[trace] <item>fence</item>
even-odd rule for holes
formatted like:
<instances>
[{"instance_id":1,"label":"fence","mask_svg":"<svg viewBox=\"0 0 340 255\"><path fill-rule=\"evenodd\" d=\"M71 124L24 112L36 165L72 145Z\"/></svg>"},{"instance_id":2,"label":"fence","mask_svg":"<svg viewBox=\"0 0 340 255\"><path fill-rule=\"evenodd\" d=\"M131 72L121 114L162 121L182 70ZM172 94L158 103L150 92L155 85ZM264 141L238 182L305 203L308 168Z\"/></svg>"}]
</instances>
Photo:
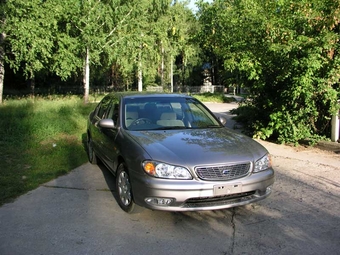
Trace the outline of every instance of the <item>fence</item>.
<instances>
[{"instance_id":1,"label":"fence","mask_svg":"<svg viewBox=\"0 0 340 255\"><path fill-rule=\"evenodd\" d=\"M174 90L172 91L179 93L204 93L208 92L213 93L223 93L224 91L224 86L222 85L209 85L203 86L205 85L201 86L182 86L174 87ZM164 92L163 87L159 86L149 86L148 88L147 86L147 91L154 92ZM170 92L170 88L171 87L167 88Z\"/></svg>"}]
</instances>

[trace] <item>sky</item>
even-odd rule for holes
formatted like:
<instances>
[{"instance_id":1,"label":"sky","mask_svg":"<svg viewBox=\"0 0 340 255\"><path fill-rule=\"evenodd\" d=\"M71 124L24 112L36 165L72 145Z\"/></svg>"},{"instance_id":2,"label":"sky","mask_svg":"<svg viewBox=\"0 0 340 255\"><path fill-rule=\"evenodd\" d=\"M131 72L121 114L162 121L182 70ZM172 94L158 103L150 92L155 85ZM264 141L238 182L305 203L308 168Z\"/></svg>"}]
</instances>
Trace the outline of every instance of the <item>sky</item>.
<instances>
[{"instance_id":1,"label":"sky","mask_svg":"<svg viewBox=\"0 0 340 255\"><path fill-rule=\"evenodd\" d=\"M195 5L195 0L190 0L189 8L193 10L197 10L196 6Z\"/></svg>"},{"instance_id":2,"label":"sky","mask_svg":"<svg viewBox=\"0 0 340 255\"><path fill-rule=\"evenodd\" d=\"M191 9L194 11L198 10L197 9L197 7L195 5L196 0L190 0L189 7ZM212 0L205 0L205 2L212 2Z\"/></svg>"}]
</instances>

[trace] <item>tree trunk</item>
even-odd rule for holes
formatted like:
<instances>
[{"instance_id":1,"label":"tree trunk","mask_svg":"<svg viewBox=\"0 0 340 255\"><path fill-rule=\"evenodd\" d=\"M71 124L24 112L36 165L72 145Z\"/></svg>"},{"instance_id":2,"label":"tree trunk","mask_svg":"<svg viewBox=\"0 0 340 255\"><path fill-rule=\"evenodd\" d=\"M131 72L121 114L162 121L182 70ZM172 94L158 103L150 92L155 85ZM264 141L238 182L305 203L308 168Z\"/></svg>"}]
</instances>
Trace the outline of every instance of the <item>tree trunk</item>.
<instances>
[{"instance_id":1,"label":"tree trunk","mask_svg":"<svg viewBox=\"0 0 340 255\"><path fill-rule=\"evenodd\" d=\"M84 86L84 102L86 105L89 101L89 87L90 69L89 63L90 55L88 47L86 50L86 54L84 66L83 84Z\"/></svg>"},{"instance_id":2,"label":"tree trunk","mask_svg":"<svg viewBox=\"0 0 340 255\"><path fill-rule=\"evenodd\" d=\"M165 87L164 89L164 49L162 45L161 52L161 86L164 92Z\"/></svg>"},{"instance_id":3,"label":"tree trunk","mask_svg":"<svg viewBox=\"0 0 340 255\"><path fill-rule=\"evenodd\" d=\"M143 88L143 83L142 78L143 80L142 68L141 53L140 51L139 55L139 59L138 74L138 91L141 92L142 92Z\"/></svg>"},{"instance_id":4,"label":"tree trunk","mask_svg":"<svg viewBox=\"0 0 340 255\"><path fill-rule=\"evenodd\" d=\"M173 60L171 56L170 71L170 78L171 88L171 92L172 94L174 90L174 86L173 73ZM177 90L176 92L178 92Z\"/></svg>"},{"instance_id":5,"label":"tree trunk","mask_svg":"<svg viewBox=\"0 0 340 255\"><path fill-rule=\"evenodd\" d=\"M5 73L4 62L4 52L3 43L5 38L5 34L3 33L1 33L0 36L0 104L4 103L3 102L3 93L4 77Z\"/></svg>"},{"instance_id":6,"label":"tree trunk","mask_svg":"<svg viewBox=\"0 0 340 255\"><path fill-rule=\"evenodd\" d=\"M34 76L32 70L31 73L31 78L29 79L29 83L31 94L31 98L35 98L35 84L36 86L35 78L35 74Z\"/></svg>"}]
</instances>

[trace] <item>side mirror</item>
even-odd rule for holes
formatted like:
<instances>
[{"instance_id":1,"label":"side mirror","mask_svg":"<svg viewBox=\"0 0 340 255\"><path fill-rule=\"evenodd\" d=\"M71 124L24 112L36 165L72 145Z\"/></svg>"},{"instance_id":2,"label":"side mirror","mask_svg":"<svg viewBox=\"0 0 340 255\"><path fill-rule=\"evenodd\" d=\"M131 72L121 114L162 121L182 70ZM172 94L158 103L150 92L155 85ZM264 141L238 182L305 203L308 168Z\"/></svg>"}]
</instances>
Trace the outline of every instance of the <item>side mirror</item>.
<instances>
[{"instance_id":1,"label":"side mirror","mask_svg":"<svg viewBox=\"0 0 340 255\"><path fill-rule=\"evenodd\" d=\"M225 118L221 116L219 116L218 119L221 123L221 124L225 125L227 121L226 118Z\"/></svg>"},{"instance_id":2,"label":"side mirror","mask_svg":"<svg viewBox=\"0 0 340 255\"><path fill-rule=\"evenodd\" d=\"M99 127L109 129L115 128L115 125L113 120L111 119L103 119L99 121L98 124Z\"/></svg>"}]
</instances>

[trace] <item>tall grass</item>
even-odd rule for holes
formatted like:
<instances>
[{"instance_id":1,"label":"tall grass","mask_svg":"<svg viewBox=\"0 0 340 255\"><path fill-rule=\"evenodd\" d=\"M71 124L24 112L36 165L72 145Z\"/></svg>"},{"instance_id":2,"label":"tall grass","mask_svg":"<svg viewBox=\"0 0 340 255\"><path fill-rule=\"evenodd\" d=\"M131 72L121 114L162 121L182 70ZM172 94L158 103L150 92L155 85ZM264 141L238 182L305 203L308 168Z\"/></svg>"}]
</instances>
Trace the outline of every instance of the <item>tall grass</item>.
<instances>
[{"instance_id":1,"label":"tall grass","mask_svg":"<svg viewBox=\"0 0 340 255\"><path fill-rule=\"evenodd\" d=\"M87 160L84 144L87 117L90 111L94 108L94 104L90 104L84 105L82 100L74 96L67 97L39 98L31 99L27 98L6 100L0 108L0 205L10 201L19 195L23 194L56 177L67 173L74 168L86 162Z\"/></svg>"}]
</instances>

